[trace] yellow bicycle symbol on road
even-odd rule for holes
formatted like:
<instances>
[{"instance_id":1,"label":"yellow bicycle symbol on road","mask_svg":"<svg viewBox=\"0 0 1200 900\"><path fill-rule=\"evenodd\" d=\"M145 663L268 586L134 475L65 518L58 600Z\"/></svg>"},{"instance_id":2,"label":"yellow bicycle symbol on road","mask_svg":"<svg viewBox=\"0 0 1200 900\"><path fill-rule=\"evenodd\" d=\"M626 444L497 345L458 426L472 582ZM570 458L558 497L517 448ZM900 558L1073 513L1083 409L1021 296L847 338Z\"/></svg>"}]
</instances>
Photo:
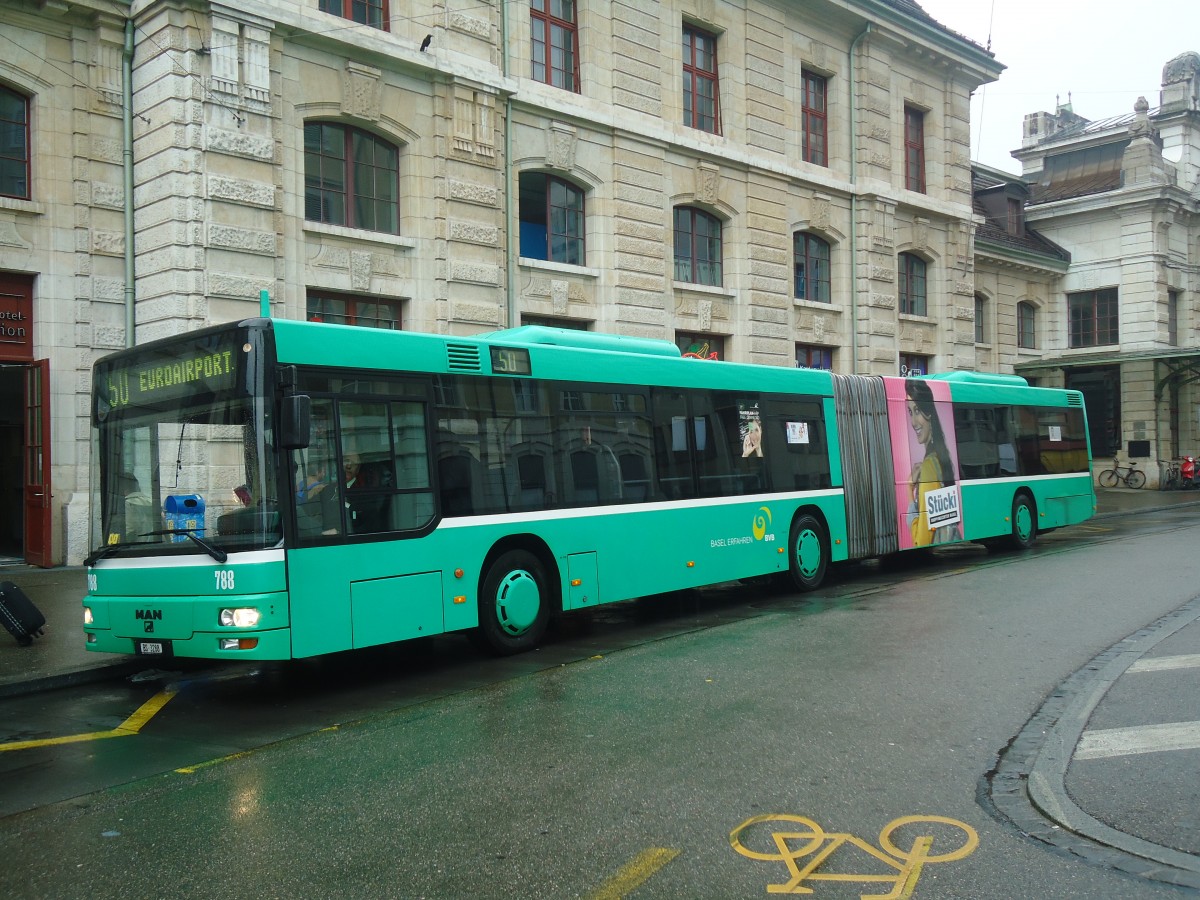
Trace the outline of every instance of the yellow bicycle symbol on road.
<instances>
[{"instance_id":1,"label":"yellow bicycle symbol on road","mask_svg":"<svg viewBox=\"0 0 1200 900\"><path fill-rule=\"evenodd\" d=\"M813 889L803 886L805 882L830 881L892 884L891 892L884 894L861 894L861 900L907 900L911 897L925 864L950 862L964 858L975 850L979 842L978 834L969 825L957 820L940 816L904 816L889 823L880 831L878 848L851 834L827 832L813 820L802 816L782 814L766 814L747 819L729 834L730 845L740 854L751 859L784 863L792 877L784 884L768 884L766 892L780 894L813 894ZM847 874L816 871L839 849L849 843L895 871L881 874ZM775 849L771 851L753 850L742 841L748 837L761 839L765 829L754 827L765 823L773 823L769 833ZM934 842L963 842L956 849L932 853ZM899 849L898 842L911 843L909 850ZM801 868L799 861L811 854L812 858Z\"/></svg>"}]
</instances>

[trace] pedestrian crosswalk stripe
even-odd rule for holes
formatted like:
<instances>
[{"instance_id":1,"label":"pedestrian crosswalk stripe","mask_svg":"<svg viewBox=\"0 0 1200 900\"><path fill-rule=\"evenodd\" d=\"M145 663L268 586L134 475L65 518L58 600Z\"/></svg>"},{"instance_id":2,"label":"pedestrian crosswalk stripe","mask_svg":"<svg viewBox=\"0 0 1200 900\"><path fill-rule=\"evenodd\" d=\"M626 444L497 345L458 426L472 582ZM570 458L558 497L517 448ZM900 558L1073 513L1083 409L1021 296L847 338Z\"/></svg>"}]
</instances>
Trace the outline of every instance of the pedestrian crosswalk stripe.
<instances>
[{"instance_id":1,"label":"pedestrian crosswalk stripe","mask_svg":"<svg viewBox=\"0 0 1200 900\"><path fill-rule=\"evenodd\" d=\"M1200 749L1200 722L1181 722L1129 727L1092 730L1083 733L1074 753L1075 760L1097 759L1154 752Z\"/></svg>"},{"instance_id":2,"label":"pedestrian crosswalk stripe","mask_svg":"<svg viewBox=\"0 0 1200 900\"><path fill-rule=\"evenodd\" d=\"M1176 669L1200 667L1200 654L1191 654L1141 659L1130 666L1127 671L1131 673L1169 670Z\"/></svg>"}]
</instances>

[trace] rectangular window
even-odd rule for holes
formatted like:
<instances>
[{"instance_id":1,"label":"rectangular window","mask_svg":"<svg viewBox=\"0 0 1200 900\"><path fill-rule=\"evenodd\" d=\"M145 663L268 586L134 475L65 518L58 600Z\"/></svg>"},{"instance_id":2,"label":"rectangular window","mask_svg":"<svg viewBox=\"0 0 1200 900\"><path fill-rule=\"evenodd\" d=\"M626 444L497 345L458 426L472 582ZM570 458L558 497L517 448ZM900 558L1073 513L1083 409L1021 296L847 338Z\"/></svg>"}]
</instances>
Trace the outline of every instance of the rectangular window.
<instances>
[{"instance_id":1,"label":"rectangular window","mask_svg":"<svg viewBox=\"0 0 1200 900\"><path fill-rule=\"evenodd\" d=\"M1180 292L1176 290L1168 290L1168 343L1172 346L1178 346L1178 316L1179 298Z\"/></svg>"},{"instance_id":2,"label":"rectangular window","mask_svg":"<svg viewBox=\"0 0 1200 900\"><path fill-rule=\"evenodd\" d=\"M827 147L827 79L808 71L802 71L802 157L805 162L823 166L828 166Z\"/></svg>"},{"instance_id":3,"label":"rectangular window","mask_svg":"<svg viewBox=\"0 0 1200 900\"><path fill-rule=\"evenodd\" d=\"M401 307L400 302L370 297L317 293L310 292L307 297L307 321L396 330L402 330Z\"/></svg>"},{"instance_id":4,"label":"rectangular window","mask_svg":"<svg viewBox=\"0 0 1200 900\"><path fill-rule=\"evenodd\" d=\"M978 344L986 343L987 334L986 327L987 301L982 296L976 295L975 300L975 342Z\"/></svg>"},{"instance_id":5,"label":"rectangular window","mask_svg":"<svg viewBox=\"0 0 1200 900\"><path fill-rule=\"evenodd\" d=\"M1026 301L1017 304L1017 344L1020 349L1036 349L1036 315L1034 306Z\"/></svg>"},{"instance_id":6,"label":"rectangular window","mask_svg":"<svg viewBox=\"0 0 1200 900\"><path fill-rule=\"evenodd\" d=\"M0 195L22 199L30 199L30 146L29 101L24 97L0 85Z\"/></svg>"},{"instance_id":7,"label":"rectangular window","mask_svg":"<svg viewBox=\"0 0 1200 900\"><path fill-rule=\"evenodd\" d=\"M1118 309L1118 292L1115 287L1100 290L1068 294L1069 344L1072 348L1119 344Z\"/></svg>"},{"instance_id":8,"label":"rectangular window","mask_svg":"<svg viewBox=\"0 0 1200 900\"><path fill-rule=\"evenodd\" d=\"M570 91L579 92L578 65L578 37L575 0L532 0L530 8L531 19L532 77L537 81Z\"/></svg>"},{"instance_id":9,"label":"rectangular window","mask_svg":"<svg viewBox=\"0 0 1200 900\"><path fill-rule=\"evenodd\" d=\"M796 344L796 359L797 367L828 370L833 370L833 348L813 345Z\"/></svg>"},{"instance_id":10,"label":"rectangular window","mask_svg":"<svg viewBox=\"0 0 1200 900\"><path fill-rule=\"evenodd\" d=\"M1007 201L1007 230L1010 235L1019 236L1023 235L1024 231L1023 206L1022 201L1016 198L1009 197Z\"/></svg>"},{"instance_id":11,"label":"rectangular window","mask_svg":"<svg viewBox=\"0 0 1200 900\"><path fill-rule=\"evenodd\" d=\"M927 316L927 266L923 260L910 253L900 253L898 259L899 297L899 309L901 313L920 316Z\"/></svg>"},{"instance_id":12,"label":"rectangular window","mask_svg":"<svg viewBox=\"0 0 1200 900\"><path fill-rule=\"evenodd\" d=\"M724 338L719 336L682 332L676 332L675 342L681 353L685 357L709 360L721 360L725 358L724 345Z\"/></svg>"},{"instance_id":13,"label":"rectangular window","mask_svg":"<svg viewBox=\"0 0 1200 900\"><path fill-rule=\"evenodd\" d=\"M926 189L925 169L924 124L924 113L906 105L905 110L904 139L905 169L905 187L909 190L924 193Z\"/></svg>"},{"instance_id":14,"label":"rectangular window","mask_svg":"<svg viewBox=\"0 0 1200 900\"><path fill-rule=\"evenodd\" d=\"M900 369L899 374L903 377L923 375L928 374L930 370L930 357L923 355L900 353Z\"/></svg>"},{"instance_id":15,"label":"rectangular window","mask_svg":"<svg viewBox=\"0 0 1200 900\"><path fill-rule=\"evenodd\" d=\"M319 0L319 7L320 11L346 18L355 22L384 30L389 30L388 0Z\"/></svg>"},{"instance_id":16,"label":"rectangular window","mask_svg":"<svg viewBox=\"0 0 1200 900\"><path fill-rule=\"evenodd\" d=\"M719 133L718 71L717 66L716 37L693 27L685 25L683 31L683 91L684 125L711 133Z\"/></svg>"}]
</instances>

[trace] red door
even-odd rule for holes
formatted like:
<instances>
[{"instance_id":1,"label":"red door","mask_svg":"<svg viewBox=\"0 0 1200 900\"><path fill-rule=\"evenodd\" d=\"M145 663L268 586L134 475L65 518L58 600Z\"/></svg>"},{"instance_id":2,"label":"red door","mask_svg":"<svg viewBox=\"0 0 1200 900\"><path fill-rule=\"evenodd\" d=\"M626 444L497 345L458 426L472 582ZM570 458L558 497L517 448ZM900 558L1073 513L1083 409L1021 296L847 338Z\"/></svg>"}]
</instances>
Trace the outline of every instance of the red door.
<instances>
[{"instance_id":1,"label":"red door","mask_svg":"<svg viewBox=\"0 0 1200 900\"><path fill-rule=\"evenodd\" d=\"M24 549L26 563L42 567L51 567L51 492L49 359L31 362L26 374L26 414L24 448Z\"/></svg>"}]
</instances>

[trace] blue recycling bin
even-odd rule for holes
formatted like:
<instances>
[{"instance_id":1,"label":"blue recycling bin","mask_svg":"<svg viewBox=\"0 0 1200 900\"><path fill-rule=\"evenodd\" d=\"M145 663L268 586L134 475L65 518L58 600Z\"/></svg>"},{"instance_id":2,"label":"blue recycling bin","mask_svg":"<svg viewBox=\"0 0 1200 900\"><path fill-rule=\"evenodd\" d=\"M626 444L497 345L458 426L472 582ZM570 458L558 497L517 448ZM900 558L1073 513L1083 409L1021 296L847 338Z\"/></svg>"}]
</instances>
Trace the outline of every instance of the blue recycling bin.
<instances>
[{"instance_id":1,"label":"blue recycling bin","mask_svg":"<svg viewBox=\"0 0 1200 900\"><path fill-rule=\"evenodd\" d=\"M164 503L164 516L166 528L170 530L185 530L190 531L198 536L202 536L204 531L205 505L204 499L200 495L192 494L181 494L179 495L168 495ZM170 542L181 542L188 539L181 534L169 536Z\"/></svg>"}]
</instances>

